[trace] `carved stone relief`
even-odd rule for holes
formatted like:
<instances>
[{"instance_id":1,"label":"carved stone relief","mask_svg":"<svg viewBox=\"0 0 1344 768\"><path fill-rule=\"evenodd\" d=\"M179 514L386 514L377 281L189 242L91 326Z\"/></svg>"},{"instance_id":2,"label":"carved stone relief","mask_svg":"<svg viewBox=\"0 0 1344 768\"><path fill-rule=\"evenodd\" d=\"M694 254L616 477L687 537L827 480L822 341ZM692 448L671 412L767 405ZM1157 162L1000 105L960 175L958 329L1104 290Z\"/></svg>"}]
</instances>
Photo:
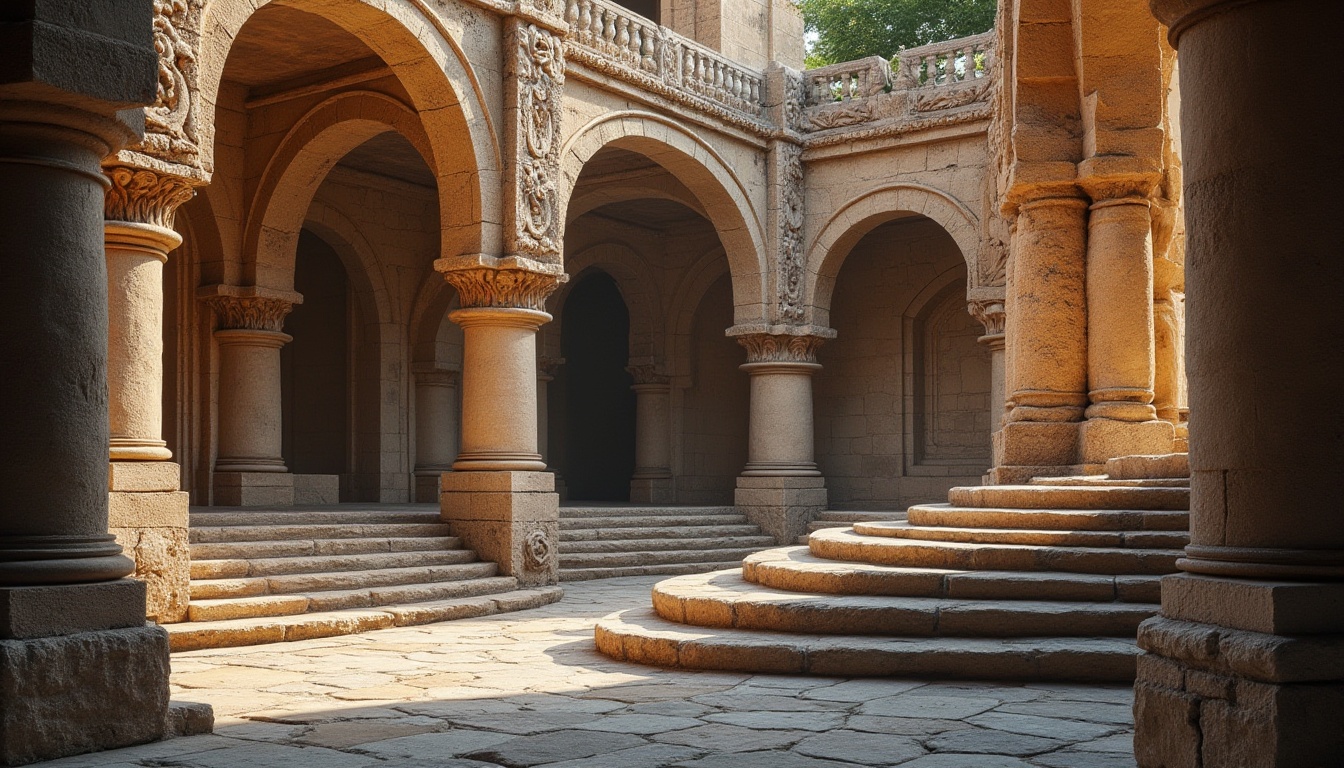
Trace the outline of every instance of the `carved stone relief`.
<instances>
[{"instance_id":1,"label":"carved stone relief","mask_svg":"<svg viewBox=\"0 0 1344 768\"><path fill-rule=\"evenodd\" d=\"M776 145L776 181L779 200L778 230L779 246L778 312L781 322L801 323L806 313L804 302L805 260L803 236L804 212L804 173L801 147L791 143L781 142Z\"/></svg>"},{"instance_id":2,"label":"carved stone relief","mask_svg":"<svg viewBox=\"0 0 1344 768\"><path fill-rule=\"evenodd\" d=\"M849 102L836 106L825 106L809 111L807 115L807 129L811 131L819 131L859 124L871 121L876 117L872 101L865 100L856 102Z\"/></svg>"},{"instance_id":3,"label":"carved stone relief","mask_svg":"<svg viewBox=\"0 0 1344 768\"><path fill-rule=\"evenodd\" d=\"M472 269L456 269L444 273L445 280L457 290L461 306L465 308L490 307L521 308L544 311L546 298L562 283L561 275L520 269L500 269L488 267L481 267Z\"/></svg>"},{"instance_id":4,"label":"carved stone relief","mask_svg":"<svg viewBox=\"0 0 1344 768\"><path fill-rule=\"evenodd\" d=\"M105 218L110 221L119 221L149 224L171 229L176 209L194 196L193 185L187 180L180 177L149 170L119 165L104 167L104 172L111 183L105 194Z\"/></svg>"},{"instance_id":5,"label":"carved stone relief","mask_svg":"<svg viewBox=\"0 0 1344 768\"><path fill-rule=\"evenodd\" d=\"M218 315L221 330L243 329L278 332L282 331L285 318L293 308L293 302L275 297L253 296L230 296L218 295L208 297L204 300Z\"/></svg>"},{"instance_id":6,"label":"carved stone relief","mask_svg":"<svg viewBox=\"0 0 1344 768\"><path fill-rule=\"evenodd\" d=\"M996 300L971 301L968 305L968 312L985 327L985 336L995 336L1004 334L1006 318L1004 302Z\"/></svg>"},{"instance_id":7,"label":"carved stone relief","mask_svg":"<svg viewBox=\"0 0 1344 768\"><path fill-rule=\"evenodd\" d=\"M961 107L984 100L990 92L990 80L986 79L972 86L957 88L941 88L933 89L926 93L920 93L915 97L913 106L916 112L924 112Z\"/></svg>"},{"instance_id":8,"label":"carved stone relief","mask_svg":"<svg viewBox=\"0 0 1344 768\"><path fill-rule=\"evenodd\" d=\"M523 551L524 567L528 570L540 571L548 569L554 557L554 548L549 538L543 530L534 530L526 536L523 542Z\"/></svg>"},{"instance_id":9,"label":"carved stone relief","mask_svg":"<svg viewBox=\"0 0 1344 768\"><path fill-rule=\"evenodd\" d=\"M748 363L769 362L799 362L812 363L816 362L816 350L828 339L813 335L793 335L758 333L753 333L735 337L746 350Z\"/></svg>"},{"instance_id":10,"label":"carved stone relief","mask_svg":"<svg viewBox=\"0 0 1344 768\"><path fill-rule=\"evenodd\" d=\"M201 10L205 0L154 0L153 40L159 59L157 101L145 110L146 136L137 150L166 161L194 167L199 165L199 137L196 122L197 108L193 91L196 83L197 49Z\"/></svg>"},{"instance_id":11,"label":"carved stone relief","mask_svg":"<svg viewBox=\"0 0 1344 768\"><path fill-rule=\"evenodd\" d=\"M513 28L514 49L508 81L515 97L516 123L513 127L516 174L513 213L516 224L510 228L508 250L514 254L524 254L546 261L560 261L559 222L559 137L565 64L561 38L534 25L518 22Z\"/></svg>"}]
</instances>

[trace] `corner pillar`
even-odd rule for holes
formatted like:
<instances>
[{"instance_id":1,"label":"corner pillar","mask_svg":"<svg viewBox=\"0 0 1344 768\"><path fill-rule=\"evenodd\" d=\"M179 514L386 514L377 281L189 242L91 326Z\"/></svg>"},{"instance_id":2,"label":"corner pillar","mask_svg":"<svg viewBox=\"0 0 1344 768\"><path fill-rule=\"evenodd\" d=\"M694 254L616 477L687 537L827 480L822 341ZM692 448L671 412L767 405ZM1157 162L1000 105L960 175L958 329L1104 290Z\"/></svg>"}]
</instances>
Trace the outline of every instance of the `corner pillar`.
<instances>
[{"instance_id":1,"label":"corner pillar","mask_svg":"<svg viewBox=\"0 0 1344 768\"><path fill-rule=\"evenodd\" d=\"M632 389L636 394L635 425L635 469L631 482L630 502L645 504L668 504L675 501L671 467L670 401L671 393L670 378L659 372L653 363L627 367L634 379Z\"/></svg>"},{"instance_id":2,"label":"corner pillar","mask_svg":"<svg viewBox=\"0 0 1344 768\"><path fill-rule=\"evenodd\" d=\"M829 503L823 479L814 459L814 427L812 375L821 368L815 358L816 348L836 334L832 329L737 326L728 331L747 351L748 362L739 367L750 375L750 396L748 461L737 481L735 504L747 517L780 544L791 544L807 532L807 524Z\"/></svg>"},{"instance_id":3,"label":"corner pillar","mask_svg":"<svg viewBox=\"0 0 1344 768\"><path fill-rule=\"evenodd\" d=\"M429 364L417 364L413 371L416 415L416 453L414 473L414 487L415 501L421 503L438 502L440 475L450 470L458 450L458 410L457 385L458 371Z\"/></svg>"},{"instance_id":4,"label":"corner pillar","mask_svg":"<svg viewBox=\"0 0 1344 768\"><path fill-rule=\"evenodd\" d=\"M1344 227L1332 198L1343 156L1335 138L1319 128L1339 110L1311 82L1283 78L1273 71L1285 50L1318 50L1330 45L1344 19L1339 4L1325 0L1154 0L1152 7L1180 51L1187 241L1189 399L1197 422L1190 434L1191 495L1190 544L1177 565L1184 573L1163 578L1161 614L1141 624L1136 697L1135 757L1142 768L1241 766L1291 768L1336 764L1344 751L1344 522L1340 514L1338 461L1344 450L1344 407L1337 393L1344 357L1335 321L1344 271L1338 252Z\"/></svg>"},{"instance_id":5,"label":"corner pillar","mask_svg":"<svg viewBox=\"0 0 1344 768\"><path fill-rule=\"evenodd\" d=\"M440 515L470 547L525 585L552 584L558 581L558 496L554 491L554 480L538 450L538 379L536 349L537 329L552 318L543 309L546 299L566 277L559 266L516 257L499 259L481 256L441 260L435 264L458 293L461 307L449 315L464 331L462 383L461 450L451 469L441 476Z\"/></svg>"}]
</instances>

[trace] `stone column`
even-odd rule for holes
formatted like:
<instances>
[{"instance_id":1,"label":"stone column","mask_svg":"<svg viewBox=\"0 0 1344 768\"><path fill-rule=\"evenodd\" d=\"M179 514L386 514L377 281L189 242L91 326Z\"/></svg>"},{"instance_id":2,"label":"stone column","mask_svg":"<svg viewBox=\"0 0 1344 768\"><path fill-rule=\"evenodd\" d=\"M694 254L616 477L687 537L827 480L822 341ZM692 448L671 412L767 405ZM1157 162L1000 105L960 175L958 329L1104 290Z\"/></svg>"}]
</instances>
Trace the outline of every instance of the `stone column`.
<instances>
[{"instance_id":1,"label":"stone column","mask_svg":"<svg viewBox=\"0 0 1344 768\"><path fill-rule=\"evenodd\" d=\"M1154 403L1157 417L1174 425L1177 451L1188 451L1188 427L1183 413L1184 369L1184 266L1165 258L1154 258L1154 344L1155 364Z\"/></svg>"},{"instance_id":2,"label":"stone column","mask_svg":"<svg viewBox=\"0 0 1344 768\"><path fill-rule=\"evenodd\" d=\"M538 394L537 398L538 416L538 449L547 470L554 475L555 489L562 502L568 497L563 475L556 465L556 459L550 447L549 422L549 385L555 378L560 368L565 362L564 358L542 356L538 361Z\"/></svg>"},{"instance_id":3,"label":"stone column","mask_svg":"<svg viewBox=\"0 0 1344 768\"><path fill-rule=\"evenodd\" d=\"M458 371L440 367L432 363L420 363L414 367L416 422L415 501L422 503L438 502L440 475L450 470L458 450L458 409L457 386Z\"/></svg>"},{"instance_id":4,"label":"stone column","mask_svg":"<svg viewBox=\"0 0 1344 768\"><path fill-rule=\"evenodd\" d=\"M1024 482L1032 476L1069 473L1077 460L1078 424L1087 403L1087 321L1084 286L1087 201L1067 193L1070 189L1052 190L1021 203L1017 209L1013 245L1009 260L1005 296L1006 411L1004 424L994 438L994 468L989 472L994 482Z\"/></svg>"},{"instance_id":5,"label":"stone column","mask_svg":"<svg viewBox=\"0 0 1344 768\"><path fill-rule=\"evenodd\" d=\"M168 707L168 644L165 630L145 623L145 584L127 577L135 567L109 532L107 484L109 435L107 390L108 304L102 206L109 182L99 168L104 157L137 137L138 114L127 111L154 100L156 64L150 3L110 0L104 3L48 2L6 8L4 69L0 73L0 253L5 254L5 277L0 282L0 309L8 319L0 340L0 359L5 361L0 427L5 436L0 479L0 764L15 765L161 739Z\"/></svg>"},{"instance_id":6,"label":"stone column","mask_svg":"<svg viewBox=\"0 0 1344 768\"><path fill-rule=\"evenodd\" d=\"M670 402L671 392L670 379L658 371L652 363L632 366L627 369L635 379L632 389L636 394L635 453L635 472L631 478L630 502L644 504L669 504L675 501L671 467L671 406Z\"/></svg>"},{"instance_id":7,"label":"stone column","mask_svg":"<svg viewBox=\"0 0 1344 768\"><path fill-rule=\"evenodd\" d=\"M990 427L991 433L1000 429L1004 421L1006 397L1005 392L1005 324L1006 318L1003 301L988 300L972 301L968 306L968 312L985 327L985 334L976 340L990 349L991 357Z\"/></svg>"},{"instance_id":8,"label":"stone column","mask_svg":"<svg viewBox=\"0 0 1344 768\"><path fill-rule=\"evenodd\" d=\"M180 467L172 459L162 435L163 343L163 265L182 239L171 227L176 209L192 197L194 182L176 175L113 163L103 167L112 184L106 195L104 228L109 301L108 370L110 442L109 502L111 530L136 563L136 576L147 583L147 615L161 624L186 620L189 597L188 493L180 491Z\"/></svg>"},{"instance_id":9,"label":"stone column","mask_svg":"<svg viewBox=\"0 0 1344 768\"><path fill-rule=\"evenodd\" d=\"M1187 349L1190 406L1191 542L1178 565L1185 573L1163 579L1161 615L1142 624L1136 691L1136 759L1145 768L1164 766L1321 766L1338 764L1344 745L1344 527L1339 496L1339 457L1344 454L1344 404L1338 393L1344 358L1337 323L1344 264L1338 255L1344 227L1335 198L1344 152L1326 125L1337 124L1339 108L1314 79L1282 76L1284 52L1332 50L1344 20L1340 5L1330 0L1227 1L1155 0L1154 9L1180 52L1187 242Z\"/></svg>"},{"instance_id":10,"label":"stone column","mask_svg":"<svg viewBox=\"0 0 1344 768\"><path fill-rule=\"evenodd\" d=\"M558 580L558 498L554 492L554 479L538 451L538 423L536 349L537 329L552 317L541 309L547 296L566 278L558 265L543 264L525 259L481 257L438 260L436 267L457 290L461 307L448 316L464 330L462 383L461 450L451 472L441 475L441 516L483 559L496 561L503 572L527 584L552 584Z\"/></svg>"},{"instance_id":11,"label":"stone column","mask_svg":"<svg viewBox=\"0 0 1344 768\"><path fill-rule=\"evenodd\" d=\"M282 429L280 348L293 338L281 331L285 317L301 299L297 294L252 287L216 286L201 291L218 316L218 328L214 334L219 351L217 449L214 471L214 504L225 506L287 506L295 503L294 479L282 459Z\"/></svg>"},{"instance_id":12,"label":"stone column","mask_svg":"<svg viewBox=\"0 0 1344 768\"><path fill-rule=\"evenodd\" d=\"M1127 158L1092 158L1080 165L1081 183L1092 198L1088 226L1086 286L1089 403L1080 435L1079 460L1090 469L1104 464L1107 459L1130 455L1168 454L1173 450L1174 426L1158 419L1154 406L1155 364L1154 299L1151 194L1159 179L1159 173L1116 169L1119 164L1139 164L1144 161Z\"/></svg>"},{"instance_id":13,"label":"stone column","mask_svg":"<svg viewBox=\"0 0 1344 768\"><path fill-rule=\"evenodd\" d=\"M834 335L834 330L809 327L798 329L779 327L736 326L727 332L747 349L747 363L740 367L750 376L750 397L748 461L738 481L734 504L780 544L792 544L806 532L808 522L827 506L827 491L814 459L814 422L812 394L812 375L821 368L815 357L816 348Z\"/></svg>"}]
</instances>

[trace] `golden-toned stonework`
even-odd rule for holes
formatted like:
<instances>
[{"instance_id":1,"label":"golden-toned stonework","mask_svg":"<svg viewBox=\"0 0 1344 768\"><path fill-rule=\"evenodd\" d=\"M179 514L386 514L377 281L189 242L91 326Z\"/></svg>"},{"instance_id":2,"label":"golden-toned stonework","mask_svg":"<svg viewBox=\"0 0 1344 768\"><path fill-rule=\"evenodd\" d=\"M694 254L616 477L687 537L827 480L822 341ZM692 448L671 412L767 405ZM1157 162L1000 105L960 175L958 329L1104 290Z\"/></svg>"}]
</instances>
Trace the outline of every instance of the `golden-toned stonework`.
<instances>
[{"instance_id":1,"label":"golden-toned stonework","mask_svg":"<svg viewBox=\"0 0 1344 768\"><path fill-rule=\"evenodd\" d=\"M499 269L484 267L475 269L459 269L444 273L444 278L457 292L462 307L522 308L536 310L544 310L547 297L561 284L563 275L519 269Z\"/></svg>"}]
</instances>

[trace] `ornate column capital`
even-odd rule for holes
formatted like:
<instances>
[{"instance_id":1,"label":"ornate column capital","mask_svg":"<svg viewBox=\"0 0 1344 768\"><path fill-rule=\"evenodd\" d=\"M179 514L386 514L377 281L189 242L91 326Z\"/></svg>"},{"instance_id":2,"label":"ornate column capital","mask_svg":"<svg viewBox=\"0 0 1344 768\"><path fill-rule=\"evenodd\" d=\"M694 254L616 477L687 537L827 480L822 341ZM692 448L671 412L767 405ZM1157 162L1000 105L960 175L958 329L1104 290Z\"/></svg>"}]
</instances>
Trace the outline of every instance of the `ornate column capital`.
<instances>
[{"instance_id":1,"label":"ornate column capital","mask_svg":"<svg viewBox=\"0 0 1344 768\"><path fill-rule=\"evenodd\" d=\"M651 362L632 365L627 367L626 371L632 375L635 387L660 387L665 388L670 385L670 377L661 372L657 364Z\"/></svg>"},{"instance_id":2,"label":"ornate column capital","mask_svg":"<svg viewBox=\"0 0 1344 768\"><path fill-rule=\"evenodd\" d=\"M1094 156L1078 164L1078 185L1093 200L1093 208L1120 203L1139 204L1146 205L1162 179L1162 170L1158 160L1132 156Z\"/></svg>"},{"instance_id":3,"label":"ornate column capital","mask_svg":"<svg viewBox=\"0 0 1344 768\"><path fill-rule=\"evenodd\" d=\"M528 259L514 257L499 259L483 255L453 259L439 259L434 266L443 273L445 280L457 290L461 308L509 308L526 309L545 312L545 301L568 277L559 264L545 264Z\"/></svg>"},{"instance_id":4,"label":"ornate column capital","mask_svg":"<svg viewBox=\"0 0 1344 768\"><path fill-rule=\"evenodd\" d=\"M968 313L983 325L985 329L985 335L981 338L1002 337L1005 332L1006 315L1004 301L1000 299L987 299L985 300L973 300L968 303Z\"/></svg>"},{"instance_id":5,"label":"ornate column capital","mask_svg":"<svg viewBox=\"0 0 1344 768\"><path fill-rule=\"evenodd\" d=\"M832 329L815 326L748 326L731 327L726 334L736 339L747 351L747 363L792 363L816 365L816 351L822 344L836 336L836 332Z\"/></svg>"},{"instance_id":6,"label":"ornate column capital","mask_svg":"<svg viewBox=\"0 0 1344 768\"><path fill-rule=\"evenodd\" d=\"M104 206L104 220L150 225L166 229L172 229L176 209L194 196L198 181L173 174L112 161L104 165L103 170L110 183L105 193Z\"/></svg>"},{"instance_id":7,"label":"ornate column capital","mask_svg":"<svg viewBox=\"0 0 1344 768\"><path fill-rule=\"evenodd\" d=\"M198 291L198 297L216 313L219 323L219 330L247 330L280 333L283 329L284 319L296 304L302 303L302 298L298 293L277 291L256 287L217 285L204 287Z\"/></svg>"}]
</instances>

